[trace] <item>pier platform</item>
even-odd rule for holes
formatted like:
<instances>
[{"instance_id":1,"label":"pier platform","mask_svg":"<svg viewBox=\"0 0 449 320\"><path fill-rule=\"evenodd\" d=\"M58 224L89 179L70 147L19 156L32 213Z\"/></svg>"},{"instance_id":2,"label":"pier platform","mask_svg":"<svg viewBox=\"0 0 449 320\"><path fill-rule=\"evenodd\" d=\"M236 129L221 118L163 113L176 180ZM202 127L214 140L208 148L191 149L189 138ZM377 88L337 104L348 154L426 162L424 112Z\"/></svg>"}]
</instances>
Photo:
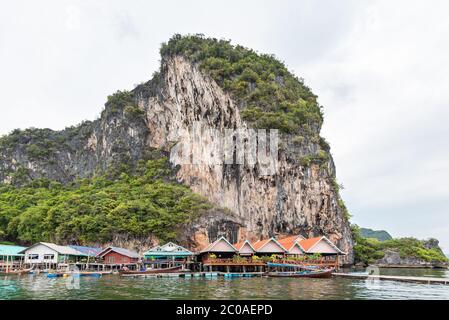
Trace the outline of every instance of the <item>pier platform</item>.
<instances>
[{"instance_id":1,"label":"pier platform","mask_svg":"<svg viewBox=\"0 0 449 320\"><path fill-rule=\"evenodd\" d=\"M357 274L345 273L333 273L334 277L346 278L367 280L365 279L376 280L384 280L391 281L406 282L426 284L436 284L449 285L449 278L422 277L402 276L378 275Z\"/></svg>"}]
</instances>

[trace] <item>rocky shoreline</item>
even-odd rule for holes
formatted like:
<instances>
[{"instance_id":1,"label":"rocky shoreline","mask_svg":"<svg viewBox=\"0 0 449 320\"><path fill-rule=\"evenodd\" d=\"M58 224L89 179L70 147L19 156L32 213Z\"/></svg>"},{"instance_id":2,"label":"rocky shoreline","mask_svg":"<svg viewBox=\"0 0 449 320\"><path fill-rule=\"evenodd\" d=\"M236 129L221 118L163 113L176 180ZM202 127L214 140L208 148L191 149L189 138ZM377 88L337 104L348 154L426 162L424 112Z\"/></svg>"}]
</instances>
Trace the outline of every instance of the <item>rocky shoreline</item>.
<instances>
[{"instance_id":1,"label":"rocky shoreline","mask_svg":"<svg viewBox=\"0 0 449 320\"><path fill-rule=\"evenodd\" d=\"M377 265L373 265L379 268L394 268L417 269L436 269L434 268L443 269L448 269L449 267L447 264L443 265L444 266L426 265L401 265L389 264L391 265L385 264L381 264Z\"/></svg>"}]
</instances>

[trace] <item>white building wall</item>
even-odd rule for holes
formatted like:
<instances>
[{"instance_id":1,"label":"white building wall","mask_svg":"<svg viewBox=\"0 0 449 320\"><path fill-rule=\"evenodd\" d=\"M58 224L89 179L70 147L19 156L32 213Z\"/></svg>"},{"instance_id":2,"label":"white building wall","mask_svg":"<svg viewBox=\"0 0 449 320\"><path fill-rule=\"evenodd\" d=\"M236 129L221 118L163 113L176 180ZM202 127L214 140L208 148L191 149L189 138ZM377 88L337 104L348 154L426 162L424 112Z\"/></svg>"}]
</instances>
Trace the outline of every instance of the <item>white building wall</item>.
<instances>
[{"instance_id":1,"label":"white building wall","mask_svg":"<svg viewBox=\"0 0 449 320\"><path fill-rule=\"evenodd\" d=\"M240 254L249 255L256 253L254 251L248 243L245 243L241 248L239 251Z\"/></svg>"},{"instance_id":2,"label":"white building wall","mask_svg":"<svg viewBox=\"0 0 449 320\"><path fill-rule=\"evenodd\" d=\"M335 248L330 245L326 240L320 240L317 244L308 251L310 253L332 254L337 254L338 252Z\"/></svg>"},{"instance_id":3,"label":"white building wall","mask_svg":"<svg viewBox=\"0 0 449 320\"><path fill-rule=\"evenodd\" d=\"M36 263L57 263L58 261L58 252L57 252L50 248L41 244L39 244L34 247L30 248L25 251L25 263L35 264ZM54 255L53 259L49 260L45 260L44 257L47 254L52 254ZM29 254L36 254L38 255L38 259L29 259Z\"/></svg>"},{"instance_id":4,"label":"white building wall","mask_svg":"<svg viewBox=\"0 0 449 320\"><path fill-rule=\"evenodd\" d=\"M224 240L220 240L209 250L212 252L232 252L236 250Z\"/></svg>"},{"instance_id":5,"label":"white building wall","mask_svg":"<svg viewBox=\"0 0 449 320\"><path fill-rule=\"evenodd\" d=\"M273 241L268 242L268 243L258 250L257 251L257 252L262 253L280 253L278 254L284 253L284 250L283 250Z\"/></svg>"},{"instance_id":6,"label":"white building wall","mask_svg":"<svg viewBox=\"0 0 449 320\"><path fill-rule=\"evenodd\" d=\"M296 245L294 246L289 250L288 254L297 255L302 255L303 253L301 249Z\"/></svg>"}]
</instances>

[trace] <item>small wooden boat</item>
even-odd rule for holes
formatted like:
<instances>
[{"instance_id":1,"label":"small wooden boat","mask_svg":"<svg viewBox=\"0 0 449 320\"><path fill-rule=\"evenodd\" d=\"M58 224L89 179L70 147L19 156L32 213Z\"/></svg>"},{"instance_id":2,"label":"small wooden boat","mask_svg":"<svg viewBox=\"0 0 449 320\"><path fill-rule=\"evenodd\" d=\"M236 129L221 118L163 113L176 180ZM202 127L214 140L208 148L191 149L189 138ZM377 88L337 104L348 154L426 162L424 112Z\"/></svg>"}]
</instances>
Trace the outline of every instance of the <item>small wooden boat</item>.
<instances>
[{"instance_id":1,"label":"small wooden boat","mask_svg":"<svg viewBox=\"0 0 449 320\"><path fill-rule=\"evenodd\" d=\"M62 273L48 273L47 276L49 278L53 278L62 277L65 275Z\"/></svg>"},{"instance_id":2,"label":"small wooden boat","mask_svg":"<svg viewBox=\"0 0 449 320\"><path fill-rule=\"evenodd\" d=\"M19 274L24 274L32 272L33 268L29 268L27 269L11 270L7 271L9 272L4 271L0 272L0 274L5 275L12 275L16 274L21 275Z\"/></svg>"},{"instance_id":3,"label":"small wooden boat","mask_svg":"<svg viewBox=\"0 0 449 320\"><path fill-rule=\"evenodd\" d=\"M183 267L181 266L175 266L175 267L156 269L148 269L144 271L136 270L120 270L120 275L138 275L153 274L172 273L182 272Z\"/></svg>"},{"instance_id":4,"label":"small wooden boat","mask_svg":"<svg viewBox=\"0 0 449 320\"><path fill-rule=\"evenodd\" d=\"M98 278L102 277L102 273L96 272L76 272L69 274L75 277L91 277Z\"/></svg>"},{"instance_id":5,"label":"small wooden boat","mask_svg":"<svg viewBox=\"0 0 449 320\"><path fill-rule=\"evenodd\" d=\"M325 269L321 270L316 270L312 271L308 270L303 271L285 272L268 272L266 275L270 277L281 277L302 278L331 278L334 271L334 269Z\"/></svg>"},{"instance_id":6,"label":"small wooden boat","mask_svg":"<svg viewBox=\"0 0 449 320\"><path fill-rule=\"evenodd\" d=\"M48 278L67 277L71 276L76 277L93 277L98 278L102 277L102 273L100 272L93 272L84 271L80 272L60 272L48 273L47 276Z\"/></svg>"},{"instance_id":7,"label":"small wooden boat","mask_svg":"<svg viewBox=\"0 0 449 320\"><path fill-rule=\"evenodd\" d=\"M99 273L103 275L111 275L115 273L111 270L109 271L97 271L94 273Z\"/></svg>"}]
</instances>

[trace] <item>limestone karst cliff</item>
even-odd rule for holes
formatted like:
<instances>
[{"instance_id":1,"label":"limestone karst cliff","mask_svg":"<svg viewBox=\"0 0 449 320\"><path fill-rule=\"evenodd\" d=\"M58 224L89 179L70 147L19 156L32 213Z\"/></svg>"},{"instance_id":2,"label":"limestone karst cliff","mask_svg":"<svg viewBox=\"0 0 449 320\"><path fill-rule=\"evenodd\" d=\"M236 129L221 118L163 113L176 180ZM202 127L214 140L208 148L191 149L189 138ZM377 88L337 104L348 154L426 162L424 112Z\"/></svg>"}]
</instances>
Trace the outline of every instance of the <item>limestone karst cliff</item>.
<instances>
[{"instance_id":1,"label":"limestone karst cliff","mask_svg":"<svg viewBox=\"0 0 449 320\"><path fill-rule=\"evenodd\" d=\"M219 235L225 234L233 241L297 233L307 236L326 235L352 256L353 243L346 209L339 195L334 163L327 144L319 135L322 122L322 114L315 97L301 82L285 70L284 66L271 56L262 56L262 64L257 61L260 56L249 50L212 39L205 39L199 36L190 38L176 36L163 48L160 71L148 82L140 85L130 92L120 92L110 97L99 119L60 131L32 129L16 131L0 139L0 182L19 186L27 181L44 178L66 184L80 178L88 178L111 169L119 170L122 164L134 166L155 149L168 154L178 182L189 186L192 191L205 197L220 210L209 210L207 214L188 224L180 237L200 248ZM212 129L224 137L226 130L262 129L279 129L277 154L269 154L276 162L276 169L269 174L263 173L262 163L249 163L246 158L240 163L227 163L223 156L223 140L207 134L200 130ZM247 147L252 130L242 132L241 141ZM257 148L265 148L260 137L254 140ZM199 142L195 134L195 125L201 133ZM194 42L193 46L186 45L185 38ZM237 151L231 152L235 161ZM266 141L272 142L271 135Z\"/></svg>"}]
</instances>

